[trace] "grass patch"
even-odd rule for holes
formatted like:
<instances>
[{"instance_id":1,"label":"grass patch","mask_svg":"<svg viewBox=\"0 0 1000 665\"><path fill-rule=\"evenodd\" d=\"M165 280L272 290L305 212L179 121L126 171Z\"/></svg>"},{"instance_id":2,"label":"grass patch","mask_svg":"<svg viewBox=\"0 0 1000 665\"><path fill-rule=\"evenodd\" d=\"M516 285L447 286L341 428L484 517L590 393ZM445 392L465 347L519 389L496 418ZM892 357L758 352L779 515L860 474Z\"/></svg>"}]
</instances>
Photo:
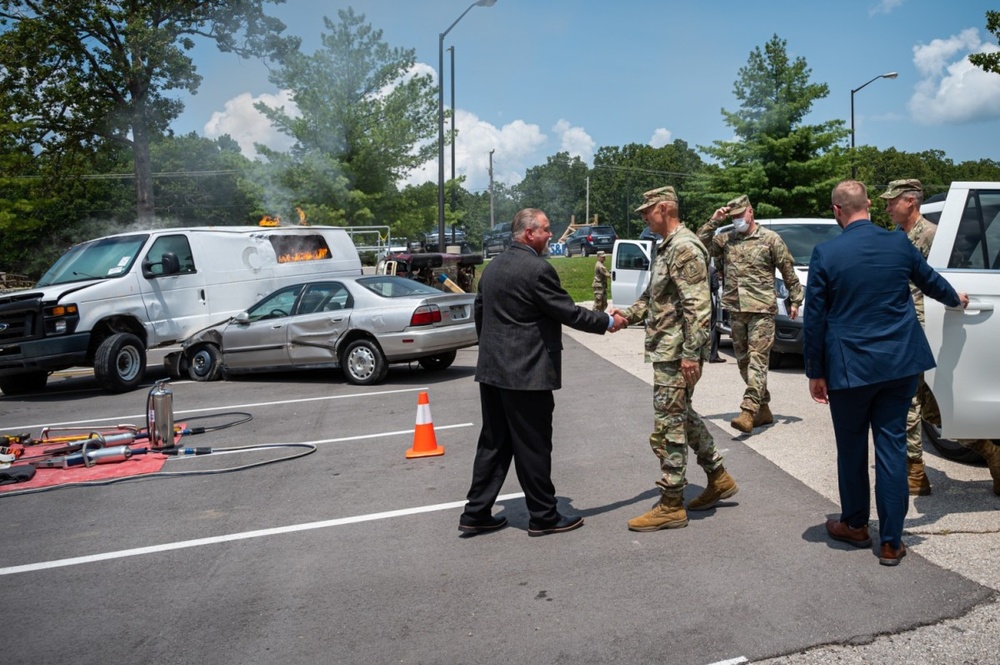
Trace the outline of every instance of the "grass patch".
<instances>
[{"instance_id":1,"label":"grass patch","mask_svg":"<svg viewBox=\"0 0 1000 665\"><path fill-rule=\"evenodd\" d=\"M549 257L548 261L555 269L559 276L562 287L572 297L575 302L593 301L593 290L592 286L596 257ZM490 261L485 261L483 266L477 268L477 284L479 275Z\"/></svg>"}]
</instances>

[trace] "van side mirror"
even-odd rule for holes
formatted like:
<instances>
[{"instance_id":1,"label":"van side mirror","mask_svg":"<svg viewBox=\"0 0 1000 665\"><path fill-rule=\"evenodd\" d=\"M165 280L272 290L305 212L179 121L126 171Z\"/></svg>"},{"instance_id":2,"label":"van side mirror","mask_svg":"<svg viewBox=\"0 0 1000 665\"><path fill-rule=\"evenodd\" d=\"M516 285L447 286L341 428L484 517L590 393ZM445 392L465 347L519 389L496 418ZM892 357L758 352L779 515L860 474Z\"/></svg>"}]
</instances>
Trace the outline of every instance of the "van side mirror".
<instances>
[{"instance_id":1,"label":"van side mirror","mask_svg":"<svg viewBox=\"0 0 1000 665\"><path fill-rule=\"evenodd\" d=\"M162 255L160 262L152 262L147 259L142 265L142 270L145 278L177 274L180 272L180 263L176 254L172 252L167 252ZM156 266L162 267L158 272L152 269Z\"/></svg>"}]
</instances>

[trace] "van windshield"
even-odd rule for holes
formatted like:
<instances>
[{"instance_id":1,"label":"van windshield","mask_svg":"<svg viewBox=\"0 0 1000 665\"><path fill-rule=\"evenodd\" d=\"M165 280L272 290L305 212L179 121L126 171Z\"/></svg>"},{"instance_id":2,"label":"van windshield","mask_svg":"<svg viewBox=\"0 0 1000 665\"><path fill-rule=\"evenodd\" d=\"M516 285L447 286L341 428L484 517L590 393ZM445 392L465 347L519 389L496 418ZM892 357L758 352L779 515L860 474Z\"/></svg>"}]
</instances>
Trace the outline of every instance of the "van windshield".
<instances>
[{"instance_id":1,"label":"van windshield","mask_svg":"<svg viewBox=\"0 0 1000 665\"><path fill-rule=\"evenodd\" d=\"M41 287L97 279L103 279L120 277L128 272L149 236L145 233L140 235L120 236L105 238L80 244L73 247L55 262L35 285Z\"/></svg>"}]
</instances>

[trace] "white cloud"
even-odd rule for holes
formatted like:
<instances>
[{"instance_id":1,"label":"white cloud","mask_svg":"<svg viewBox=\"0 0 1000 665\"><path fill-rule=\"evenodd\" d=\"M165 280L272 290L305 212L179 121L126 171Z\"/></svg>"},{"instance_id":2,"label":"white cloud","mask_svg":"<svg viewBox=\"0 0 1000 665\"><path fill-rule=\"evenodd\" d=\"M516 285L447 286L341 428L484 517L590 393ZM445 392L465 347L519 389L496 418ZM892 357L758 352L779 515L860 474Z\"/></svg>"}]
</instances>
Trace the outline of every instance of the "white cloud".
<instances>
[{"instance_id":1,"label":"white cloud","mask_svg":"<svg viewBox=\"0 0 1000 665\"><path fill-rule=\"evenodd\" d=\"M654 148L661 148L671 143L672 136L672 132L664 128L657 128L654 132L649 141L649 145Z\"/></svg>"},{"instance_id":2,"label":"white cloud","mask_svg":"<svg viewBox=\"0 0 1000 665\"><path fill-rule=\"evenodd\" d=\"M928 44L919 44L913 48L915 65L922 78L917 84L908 105L911 116L916 122L927 125L944 124L959 124L986 119L994 119L1000 116L1000 77L993 73L984 71L969 62L967 56L973 52L996 52L1000 50L996 45L982 43L977 29L969 28L946 39L937 39Z\"/></svg>"},{"instance_id":3,"label":"white cloud","mask_svg":"<svg viewBox=\"0 0 1000 665\"><path fill-rule=\"evenodd\" d=\"M583 162L591 163L595 142L583 128L571 126L567 120L561 119L553 126L553 130L560 138L560 152L566 152L572 157L579 157Z\"/></svg>"},{"instance_id":4,"label":"white cloud","mask_svg":"<svg viewBox=\"0 0 1000 665\"><path fill-rule=\"evenodd\" d=\"M879 14L889 14L903 4L904 0L880 0L878 3L869 9L869 15L872 16Z\"/></svg>"},{"instance_id":5,"label":"white cloud","mask_svg":"<svg viewBox=\"0 0 1000 665\"><path fill-rule=\"evenodd\" d=\"M255 102L263 102L273 108L285 107L285 112L293 117L298 115L298 110L290 97L290 91L282 91L276 95L266 94L254 97L249 93L243 93L227 101L223 111L214 112L204 127L205 136L213 139L228 133L239 144L244 155L251 159L256 158L257 154L253 144L258 143L273 149L281 151L289 149L294 143L293 139L275 129L267 118L254 107Z\"/></svg>"},{"instance_id":6,"label":"white cloud","mask_svg":"<svg viewBox=\"0 0 1000 665\"><path fill-rule=\"evenodd\" d=\"M546 143L546 137L542 134L538 125L530 124L518 119L499 128L462 109L456 109L455 123L458 134L455 146L456 176L466 176L465 188L470 191L481 191L488 188L489 176L490 150L494 151L493 158L494 180L511 186L521 181L528 166L537 162L537 150ZM435 158L413 170L401 185L437 182L438 174L438 164ZM450 179L450 146L445 146L445 177Z\"/></svg>"}]
</instances>

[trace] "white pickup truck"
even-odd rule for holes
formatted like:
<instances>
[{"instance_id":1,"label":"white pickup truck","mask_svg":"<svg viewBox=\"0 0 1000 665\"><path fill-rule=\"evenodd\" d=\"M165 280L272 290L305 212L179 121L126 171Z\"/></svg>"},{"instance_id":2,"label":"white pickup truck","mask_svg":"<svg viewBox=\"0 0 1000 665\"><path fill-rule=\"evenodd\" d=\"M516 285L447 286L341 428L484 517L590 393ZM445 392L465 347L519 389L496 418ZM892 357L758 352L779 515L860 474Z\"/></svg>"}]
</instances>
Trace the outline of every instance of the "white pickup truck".
<instances>
[{"instance_id":1,"label":"white pickup truck","mask_svg":"<svg viewBox=\"0 0 1000 665\"><path fill-rule=\"evenodd\" d=\"M952 439L1000 439L1000 312L996 311L1000 304L1000 182L953 182L943 203L925 204L921 211L939 226L927 261L959 291L969 294L970 302L966 310L948 308L929 298L925 299L926 333L938 365L925 378L940 411L939 416L932 407L925 414L924 430L934 446L946 457L973 461L978 455L958 445ZM652 241L618 240L612 256L612 302L628 306L642 293L648 281Z\"/></svg>"}]
</instances>

